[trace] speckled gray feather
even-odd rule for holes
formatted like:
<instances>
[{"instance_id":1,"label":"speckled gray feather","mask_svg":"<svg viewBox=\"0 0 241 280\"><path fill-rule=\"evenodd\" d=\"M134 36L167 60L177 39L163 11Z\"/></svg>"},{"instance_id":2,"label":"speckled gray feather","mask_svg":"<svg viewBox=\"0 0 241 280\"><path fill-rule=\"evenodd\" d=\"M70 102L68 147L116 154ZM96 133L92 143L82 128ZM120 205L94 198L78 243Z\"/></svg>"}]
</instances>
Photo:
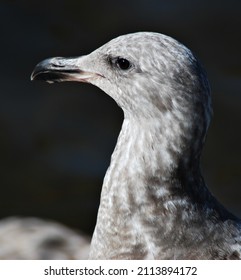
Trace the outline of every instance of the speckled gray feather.
<instances>
[{"instance_id":1,"label":"speckled gray feather","mask_svg":"<svg viewBox=\"0 0 241 280\"><path fill-rule=\"evenodd\" d=\"M124 120L117 144L111 158L111 163L104 179L98 216L91 246L90 259L240 259L241 251L241 222L231 214L215 199L207 188L200 170L200 157L212 113L209 83L204 70L194 55L184 46L175 40L162 34L147 32L139 32L118 37L88 55L72 59L54 58L46 60L37 65L32 75L32 79L40 79L52 82L71 80L86 82L96 85L114 99L124 112ZM120 58L128 60L130 64L125 70L117 63Z\"/></svg>"}]
</instances>

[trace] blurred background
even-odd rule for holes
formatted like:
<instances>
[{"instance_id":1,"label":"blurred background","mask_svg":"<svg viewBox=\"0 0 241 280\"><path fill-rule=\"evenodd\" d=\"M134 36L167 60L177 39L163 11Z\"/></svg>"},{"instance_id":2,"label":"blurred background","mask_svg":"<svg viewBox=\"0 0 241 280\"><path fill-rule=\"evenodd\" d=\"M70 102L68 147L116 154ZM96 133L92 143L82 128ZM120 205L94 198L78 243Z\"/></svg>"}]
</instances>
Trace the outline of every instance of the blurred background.
<instances>
[{"instance_id":1,"label":"blurred background","mask_svg":"<svg viewBox=\"0 0 241 280\"><path fill-rule=\"evenodd\" d=\"M118 35L138 31L153 31L163 33L176 38L190 48L199 58L207 71L212 90L214 116L209 131L202 159L202 169L209 188L230 211L241 217L241 35L241 0L218 0L168 0L98 1L64 0L40 1L24 0L14 1L0 0L0 5L1 51L0 66L0 219L11 216L36 217L57 221L71 228L78 229L91 236L95 224L102 182L106 170L120 130L123 116L120 109L113 100L98 89L90 85L73 83L49 84L37 82L30 82L30 76L35 64L46 58L56 56L75 56L87 54Z\"/></svg>"}]
</instances>

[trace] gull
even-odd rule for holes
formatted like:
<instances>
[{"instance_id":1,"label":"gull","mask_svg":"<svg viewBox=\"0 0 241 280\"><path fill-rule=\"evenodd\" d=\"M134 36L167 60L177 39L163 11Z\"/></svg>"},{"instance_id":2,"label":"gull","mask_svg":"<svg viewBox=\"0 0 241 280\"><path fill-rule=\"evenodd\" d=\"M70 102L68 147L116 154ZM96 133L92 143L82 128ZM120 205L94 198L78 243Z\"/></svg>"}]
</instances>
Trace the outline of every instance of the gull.
<instances>
[{"instance_id":1,"label":"gull","mask_svg":"<svg viewBox=\"0 0 241 280\"><path fill-rule=\"evenodd\" d=\"M89 249L89 238L80 233L70 229L56 222L33 217L9 217L0 220L0 260L20 259L31 260L70 259L85 259L88 257Z\"/></svg>"},{"instance_id":2,"label":"gull","mask_svg":"<svg viewBox=\"0 0 241 280\"><path fill-rule=\"evenodd\" d=\"M56 57L47 59L37 64L31 76L31 80L42 80L47 82L78 81L92 84L98 87L115 100L124 112L124 121L107 171L103 183L96 225L92 238L89 259L241 259L241 221L222 206L208 189L200 170L200 158L212 114L212 108L209 83L205 71L199 61L189 49L171 37L153 32L138 32L117 37L89 54L73 58Z\"/></svg>"}]
</instances>

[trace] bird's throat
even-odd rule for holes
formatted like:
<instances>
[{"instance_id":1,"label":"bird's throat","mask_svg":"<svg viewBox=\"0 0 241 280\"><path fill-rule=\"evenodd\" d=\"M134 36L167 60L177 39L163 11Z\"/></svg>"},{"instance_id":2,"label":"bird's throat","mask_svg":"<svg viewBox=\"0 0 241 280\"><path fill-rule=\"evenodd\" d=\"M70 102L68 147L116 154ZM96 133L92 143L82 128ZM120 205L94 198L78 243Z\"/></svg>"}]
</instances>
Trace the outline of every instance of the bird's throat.
<instances>
[{"instance_id":1,"label":"bird's throat","mask_svg":"<svg viewBox=\"0 0 241 280\"><path fill-rule=\"evenodd\" d=\"M172 178L173 174L178 168L178 154L181 155L175 142L175 151L172 150L171 136L171 132L167 132L168 140L164 134L160 123L153 121L151 124L143 122L137 124L127 120L125 120L114 151L111 159L111 163L104 180L96 227L92 242L91 258L116 259L114 252L118 251L118 256L121 256L123 251L123 258L144 258L148 255L156 253L150 250L150 246L154 248L158 247L152 235L157 231L163 235L168 234L168 229L166 223L170 224L169 231L175 221L171 221L173 215L173 211L178 211L179 208L175 208L175 204L181 204L180 200L185 201L185 198L179 198L179 194L175 195L174 185L180 188L181 182L176 181ZM124 244L120 241L124 239L129 241ZM95 251L103 245L103 250ZM175 141L177 141L177 135L175 135ZM103 251L106 255L101 255ZM112 249L108 251L108 247Z\"/></svg>"}]
</instances>

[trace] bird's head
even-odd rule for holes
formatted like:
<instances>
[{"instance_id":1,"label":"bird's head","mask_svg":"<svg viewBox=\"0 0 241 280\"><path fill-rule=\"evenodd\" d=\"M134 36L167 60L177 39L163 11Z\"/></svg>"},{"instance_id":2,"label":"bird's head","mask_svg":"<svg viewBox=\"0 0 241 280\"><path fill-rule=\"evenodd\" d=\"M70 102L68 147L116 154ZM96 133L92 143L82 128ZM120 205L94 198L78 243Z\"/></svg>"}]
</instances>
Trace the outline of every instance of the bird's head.
<instances>
[{"instance_id":1,"label":"bird's head","mask_svg":"<svg viewBox=\"0 0 241 280\"><path fill-rule=\"evenodd\" d=\"M139 32L118 37L112 40L88 55L71 58L65 58L59 57L47 59L39 63L35 68L31 77L32 80L43 80L48 82L77 81L90 83L100 88L114 99L123 110L126 118L131 118L148 119L166 116L167 118L171 116L180 121L185 118L190 124L202 120L203 124L196 124L202 126L205 133L208 126L211 114L211 106L209 85L204 71L200 64L190 50L180 43L172 38L158 33L146 32Z\"/></svg>"}]
</instances>

